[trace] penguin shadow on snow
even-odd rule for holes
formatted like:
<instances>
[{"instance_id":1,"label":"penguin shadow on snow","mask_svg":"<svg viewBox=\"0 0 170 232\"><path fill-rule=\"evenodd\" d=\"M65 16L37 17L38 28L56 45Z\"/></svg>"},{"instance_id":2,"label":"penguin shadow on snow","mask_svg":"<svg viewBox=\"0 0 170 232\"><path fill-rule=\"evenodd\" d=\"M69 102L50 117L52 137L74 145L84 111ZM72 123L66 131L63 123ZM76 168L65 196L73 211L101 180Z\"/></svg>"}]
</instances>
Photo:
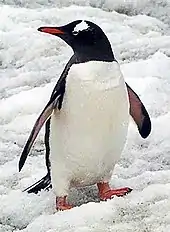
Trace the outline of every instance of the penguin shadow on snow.
<instances>
[{"instance_id":1,"label":"penguin shadow on snow","mask_svg":"<svg viewBox=\"0 0 170 232\"><path fill-rule=\"evenodd\" d=\"M41 128L45 123L45 146L46 150L45 154L47 171L47 175L37 182L25 190L29 193L34 193L51 188L52 183L56 198L56 209L63 210L73 208L67 201L67 196L75 207L90 201L99 202L99 200L106 200L116 196L123 196L132 191L130 188L110 189L109 182L115 165L120 158L126 139L130 113L136 124L139 132L142 138L147 138L151 131L151 123L149 115L145 107L138 96L124 80L118 63L114 56L110 43L105 34L100 27L93 23L85 20L77 20L66 25L58 27L39 27L38 31L57 36L63 40L72 48L74 53L66 65L52 93L49 101L35 123L30 135L22 152L19 163L19 170L20 172L26 160L32 146ZM69 190L69 187L74 180L77 180L75 188ZM83 179L83 189L79 187Z\"/></svg>"},{"instance_id":2,"label":"penguin shadow on snow","mask_svg":"<svg viewBox=\"0 0 170 232\"><path fill-rule=\"evenodd\" d=\"M99 204L100 200L100 199L98 195L98 191L96 186L94 185L90 186L76 188L72 188L70 191L68 198L69 203L70 203L75 206L79 206L90 202L98 202Z\"/></svg>"}]
</instances>

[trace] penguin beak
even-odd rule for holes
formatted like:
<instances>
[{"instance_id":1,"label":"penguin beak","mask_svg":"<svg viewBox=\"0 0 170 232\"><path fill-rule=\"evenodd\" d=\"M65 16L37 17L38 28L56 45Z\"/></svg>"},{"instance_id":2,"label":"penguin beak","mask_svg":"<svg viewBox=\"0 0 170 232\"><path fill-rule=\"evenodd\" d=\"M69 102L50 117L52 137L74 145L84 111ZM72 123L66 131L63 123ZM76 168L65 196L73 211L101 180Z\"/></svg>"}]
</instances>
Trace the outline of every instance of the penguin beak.
<instances>
[{"instance_id":1,"label":"penguin beak","mask_svg":"<svg viewBox=\"0 0 170 232\"><path fill-rule=\"evenodd\" d=\"M58 35L58 36L66 33L63 32L63 31L55 27L41 27L37 29L39 30L38 31L50 34L54 35Z\"/></svg>"}]
</instances>

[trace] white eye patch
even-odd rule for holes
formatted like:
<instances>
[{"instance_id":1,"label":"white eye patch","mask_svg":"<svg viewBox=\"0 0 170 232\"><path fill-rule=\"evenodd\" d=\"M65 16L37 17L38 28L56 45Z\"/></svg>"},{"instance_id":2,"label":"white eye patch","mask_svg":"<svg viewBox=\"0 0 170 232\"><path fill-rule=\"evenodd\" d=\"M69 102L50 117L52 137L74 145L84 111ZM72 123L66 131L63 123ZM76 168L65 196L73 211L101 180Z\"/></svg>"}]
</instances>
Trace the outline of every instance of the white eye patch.
<instances>
[{"instance_id":1,"label":"white eye patch","mask_svg":"<svg viewBox=\"0 0 170 232\"><path fill-rule=\"evenodd\" d=\"M82 23L77 24L75 28L74 29L73 33L76 34L78 34L79 31L81 31L85 30L89 28L89 25L84 21L80 22Z\"/></svg>"}]
</instances>

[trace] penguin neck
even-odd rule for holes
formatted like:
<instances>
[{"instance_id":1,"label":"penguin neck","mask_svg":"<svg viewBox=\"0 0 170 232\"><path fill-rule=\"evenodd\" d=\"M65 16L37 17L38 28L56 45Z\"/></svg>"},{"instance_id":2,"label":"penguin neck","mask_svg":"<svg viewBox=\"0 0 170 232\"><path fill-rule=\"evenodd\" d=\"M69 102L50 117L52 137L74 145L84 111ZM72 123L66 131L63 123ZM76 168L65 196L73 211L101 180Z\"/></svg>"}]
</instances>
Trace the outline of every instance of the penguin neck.
<instances>
[{"instance_id":1,"label":"penguin neck","mask_svg":"<svg viewBox=\"0 0 170 232\"><path fill-rule=\"evenodd\" d=\"M76 51L74 51L74 54L76 58L77 63L83 63L91 61L96 61L111 62L116 61L116 60L111 49L107 49L107 50L102 47L94 49L92 49L84 47L82 48L83 47L79 48L78 52Z\"/></svg>"}]
</instances>

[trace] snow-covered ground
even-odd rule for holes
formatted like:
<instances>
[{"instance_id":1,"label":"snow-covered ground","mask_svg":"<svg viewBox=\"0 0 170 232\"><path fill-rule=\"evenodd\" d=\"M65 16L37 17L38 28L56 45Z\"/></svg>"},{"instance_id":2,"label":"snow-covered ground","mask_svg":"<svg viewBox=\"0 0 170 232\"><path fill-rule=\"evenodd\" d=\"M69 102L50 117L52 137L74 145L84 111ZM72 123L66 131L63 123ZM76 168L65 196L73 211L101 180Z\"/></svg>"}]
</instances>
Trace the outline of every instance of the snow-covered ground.
<instances>
[{"instance_id":1,"label":"snow-covered ground","mask_svg":"<svg viewBox=\"0 0 170 232\"><path fill-rule=\"evenodd\" d=\"M169 20L170 0L125 1L121 0L113 1L83 0L54 1L41 0L33 1L2 0L0 4L0 145L0 232L20 231L27 232L111 232L166 232L170 231L170 119L170 45ZM116 57L121 65L121 68L127 82L139 95L149 112L152 120L152 132L148 139L144 140L140 137L135 124L131 120L129 128L128 140L121 159L115 168L111 182L112 187L131 187L135 191L123 198L115 198L106 202L98 202L96 187L93 187L71 191L70 199L77 207L69 211L61 212L55 212L55 197L52 191L39 193L38 195L23 193L23 189L36 181L46 173L44 158L44 146L43 142L44 128L41 132L21 173L18 172L18 163L21 152L36 119L42 109L48 100L51 92L62 70L72 53L71 49L60 39L37 31L38 27L46 25L62 25L76 19L85 19L93 21L101 26L110 40ZM151 16L139 15L140 12ZM128 15L116 13L122 12Z\"/></svg>"}]
</instances>

